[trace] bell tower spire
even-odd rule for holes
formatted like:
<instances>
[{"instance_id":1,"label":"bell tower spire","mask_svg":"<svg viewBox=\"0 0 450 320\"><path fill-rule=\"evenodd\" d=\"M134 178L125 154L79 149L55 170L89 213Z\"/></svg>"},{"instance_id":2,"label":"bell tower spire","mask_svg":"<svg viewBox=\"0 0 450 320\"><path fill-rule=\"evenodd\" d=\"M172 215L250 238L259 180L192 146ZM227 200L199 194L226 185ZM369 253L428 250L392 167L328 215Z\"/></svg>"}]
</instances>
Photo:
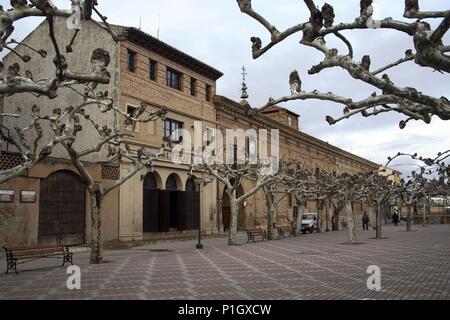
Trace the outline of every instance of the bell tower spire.
<instances>
[{"instance_id":1,"label":"bell tower spire","mask_svg":"<svg viewBox=\"0 0 450 320\"><path fill-rule=\"evenodd\" d=\"M242 90L241 99L245 100L249 98L248 89L248 88L246 84L246 77L247 75L245 66L243 66L242 69L242 87L241 92Z\"/></svg>"}]
</instances>

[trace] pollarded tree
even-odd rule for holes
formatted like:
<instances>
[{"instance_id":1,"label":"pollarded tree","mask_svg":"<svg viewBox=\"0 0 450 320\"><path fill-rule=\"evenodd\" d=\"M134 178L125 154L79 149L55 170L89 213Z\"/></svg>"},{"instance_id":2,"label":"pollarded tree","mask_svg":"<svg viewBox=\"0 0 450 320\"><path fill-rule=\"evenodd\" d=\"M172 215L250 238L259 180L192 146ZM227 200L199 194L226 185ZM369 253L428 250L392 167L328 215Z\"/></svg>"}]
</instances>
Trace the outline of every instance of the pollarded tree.
<instances>
[{"instance_id":1,"label":"pollarded tree","mask_svg":"<svg viewBox=\"0 0 450 320\"><path fill-rule=\"evenodd\" d=\"M396 187L394 191L401 200L408 208L407 217L407 231L411 231L411 224L413 208L417 205L420 200L432 196L448 196L450 188L449 181L450 166L448 163L448 159L450 156L450 150L446 151L447 152L439 153L435 158L427 158L413 154L398 153L395 157L390 157L387 165L389 165L399 158L409 158L420 164L417 169L412 171L410 175L406 179L402 179L401 185Z\"/></svg>"},{"instance_id":2,"label":"pollarded tree","mask_svg":"<svg viewBox=\"0 0 450 320\"><path fill-rule=\"evenodd\" d=\"M311 75L317 74L326 69L339 67L346 71L351 77L373 87L376 92L369 94L367 98L356 102L352 98L339 96L331 92L323 93L316 90L311 92L303 91L302 82L297 71L292 72L289 79L292 95L270 100L262 109L287 101L315 99L328 101L344 105L344 114L336 120L328 115L327 120L332 125L357 114L361 114L365 117L373 116L387 112L397 112L402 114L407 118L401 121L400 125L403 129L410 120L419 120L429 123L434 115L445 121L450 119L450 101L445 97L436 97L423 93L412 87L401 87L392 82L388 75L384 72L405 62L412 61L420 66L428 67L443 73L450 73L450 46L443 43L443 38L450 28L450 10L438 11L421 11L419 7L419 0L405 0L404 16L407 21L399 21L389 17L381 20L375 20L373 14L375 9L372 0L361 0L359 10L355 20L350 22L335 23L334 7L326 3L319 10L314 0L303 0L310 13L310 20L295 25L285 30L281 31L253 8L251 0L237 0L240 10L262 24L268 31L271 37L271 41L263 46L262 40L255 36L251 38L252 43L253 57L257 59L273 47L292 35L300 32L304 33L300 44L316 49L324 54L324 60L307 71ZM401 58L386 66L374 70L371 66L372 58L367 55L360 58L354 56L354 51L351 41L341 33L357 29L386 29L398 32L411 38L411 48ZM347 47L347 53L340 53L337 49L327 47L326 37L335 37ZM433 30L426 20L435 19L439 20L439 26Z\"/></svg>"},{"instance_id":3,"label":"pollarded tree","mask_svg":"<svg viewBox=\"0 0 450 320\"><path fill-rule=\"evenodd\" d=\"M91 218L91 264L103 263L103 238L102 227L103 205L106 196L129 180L145 168L151 169L153 161L157 159L164 151L164 146L157 153L142 147L137 147L127 141L136 135L128 130L127 126L133 126L138 123L148 123L164 117L167 111L163 109L152 112L146 110L148 106L144 102L136 113L131 115L112 105L112 101L102 103L95 101L90 103L85 102L76 107L67 109L67 116L52 119L51 125L56 134L70 130L73 140L60 142L67 152L72 163L85 182L90 196ZM103 149L108 151L106 162L121 165L125 164L129 167L127 173L121 175L109 185L103 186L96 183L90 171L86 169L82 161L85 156L100 154ZM98 107L102 113L116 113L124 119L122 128L115 127L99 126L88 107ZM98 136L98 142L94 145L87 148L83 147L77 147L74 142L81 140L80 136L91 132L83 129L81 118L88 125L94 128Z\"/></svg>"},{"instance_id":4,"label":"pollarded tree","mask_svg":"<svg viewBox=\"0 0 450 320\"><path fill-rule=\"evenodd\" d=\"M382 236L382 230L381 213L383 204L388 203L395 193L396 187L391 179L390 181L387 176L379 174L381 172L372 172L367 174L363 180L363 188L362 192L364 199L366 199L371 206L374 205L376 208L376 216L375 220L376 230L376 238L381 240Z\"/></svg>"},{"instance_id":5,"label":"pollarded tree","mask_svg":"<svg viewBox=\"0 0 450 320\"><path fill-rule=\"evenodd\" d=\"M0 170L0 184L4 183L23 174L37 163L47 158L51 153L54 147L60 143L71 139L72 138L64 133L58 136L54 135L44 145L40 144L43 139L44 133L40 118L40 108L34 105L30 111L30 121L26 127L14 127L13 132L5 126L0 126L0 140L7 144L7 150L11 147L21 155L22 159L21 163L11 167ZM16 113L11 114L7 113L0 113L0 119L12 118L15 119L21 118L24 111L18 109ZM33 132L32 138L28 138L27 133ZM0 155L4 151L0 150Z\"/></svg>"},{"instance_id":6,"label":"pollarded tree","mask_svg":"<svg viewBox=\"0 0 450 320\"><path fill-rule=\"evenodd\" d=\"M110 62L110 53L101 48L95 49L90 57L86 57L86 62L90 60L93 72L83 73L72 70L55 36L57 27L55 17L67 17L67 28L75 30L71 41L65 48L66 54L73 53L75 40L80 31L81 20L88 20L106 30L115 41L119 40L97 8L97 0L72 0L70 9L63 10L58 8L49 0L11 1L12 9L5 11L0 7L0 50L7 49L20 58L24 64L35 59L44 59L48 56L46 51L33 48L26 44L9 39L14 29L14 24L17 20L32 16L44 16L48 24L49 36L55 56L53 58L54 76L49 79L28 72L22 73L19 62L7 67L7 73L3 72L5 67L0 64L0 96L10 96L16 94L32 94L38 97L43 96L53 99L57 97L61 90L68 90L80 100L76 104L52 109L48 107L42 109L37 106L32 107L30 124L25 128L15 130L15 136L8 136L2 131L2 138L6 139L22 153L24 162L16 168L0 173L0 182L20 175L39 161L50 155L54 146L62 145L73 165L85 183L90 196L91 216L91 263L101 263L103 259L103 245L102 226L103 202L106 196L129 180L144 168L151 168L152 162L162 152L134 146L130 141L135 135L131 129L138 123L148 123L164 117L167 112L163 109L150 111L145 103L131 114L121 109L115 93L112 99L109 92L100 86L110 83L111 75L108 69ZM129 167L128 171L107 185L98 185L90 172L85 166L84 158L89 157ZM1 117L20 119L24 112L20 109L14 114L2 113ZM22 45L36 54L33 57L21 54L19 49ZM93 11L99 16L102 24L90 19ZM31 142L27 141L26 133L35 130L35 136L31 138ZM42 145L42 138L45 134L50 137L48 142ZM48 123L49 132L44 132L42 124ZM83 145L78 141L89 141L89 146ZM107 119L114 119L113 123L105 124ZM18 47L10 48L15 43Z\"/></svg>"},{"instance_id":7,"label":"pollarded tree","mask_svg":"<svg viewBox=\"0 0 450 320\"><path fill-rule=\"evenodd\" d=\"M309 192L310 198L316 201L319 219L318 224L318 231L321 232L322 230L323 218L323 211L327 203L331 202L333 206L339 207L339 200L344 199L342 202L343 204L337 215L336 219L339 220L339 213L345 206L345 197L342 197L339 192L340 188L338 177L335 173L328 172L324 170L318 169L314 175L315 181L313 189ZM328 225L328 218L327 223Z\"/></svg>"},{"instance_id":8,"label":"pollarded tree","mask_svg":"<svg viewBox=\"0 0 450 320\"><path fill-rule=\"evenodd\" d=\"M204 172L211 176L219 182L225 185L225 190L230 202L230 228L228 245L238 245L237 235L238 227L239 209L245 201L267 185L268 185L277 179L277 171L272 170L273 164L259 159L256 164L248 160L231 164L226 164L219 162L211 161L211 159L206 159L200 164L191 164L191 172ZM246 180L253 184L251 189L238 197L237 191L239 187Z\"/></svg>"},{"instance_id":9,"label":"pollarded tree","mask_svg":"<svg viewBox=\"0 0 450 320\"><path fill-rule=\"evenodd\" d=\"M280 169L276 175L276 179L263 188L266 198L266 202L268 213L268 235L270 239L273 235L273 222L277 206L287 195L292 195L298 207L298 214L297 219L294 224L296 227L296 233L301 234L301 224L304 211L308 201L316 201L317 203L319 217L318 226L318 231L320 231L320 223L323 215L322 213L326 202L335 195L337 194L337 188L328 187L329 176L325 171L319 172L314 172L308 168L308 163L317 159L310 158L303 160L282 159L280 162Z\"/></svg>"},{"instance_id":10,"label":"pollarded tree","mask_svg":"<svg viewBox=\"0 0 450 320\"><path fill-rule=\"evenodd\" d=\"M331 180L333 184L333 188L337 189L337 197L341 197L345 203L345 210L347 222L348 238L350 244L357 244L357 238L353 211L352 204L355 201L359 201L363 199L363 185L364 181L363 174L356 174L352 175L345 173L333 177L335 178Z\"/></svg>"},{"instance_id":11,"label":"pollarded tree","mask_svg":"<svg viewBox=\"0 0 450 320\"><path fill-rule=\"evenodd\" d=\"M72 70L61 50L61 46L57 41L55 35L55 18L62 17L67 19L67 32L74 30L74 35L71 42L65 48L67 53L72 53L75 40L80 31L80 20L88 20L96 23L92 18L92 14L96 13L103 22L100 26L108 31L114 40L119 40L107 23L105 17L96 9L97 1L89 0L73 0L69 2L70 8L66 9L57 8L50 0L22 0L20 1L11 1L11 8L7 10L0 6L0 52L7 50L18 57L22 64L16 63L6 66L0 61L0 96L5 97L17 94L31 94L37 97L45 96L52 100L57 96L60 90L72 90L80 85L88 85L93 88L100 84L108 84L110 80L110 75L107 69L109 61L109 54L100 48L94 50L91 56L86 58L86 66L90 62L92 66L92 71L87 73ZM48 157L56 145L73 138L64 133L60 135L49 136L44 134L39 110L44 106L34 105L20 105L15 112L5 112L0 109L0 138L21 155L22 159L21 163L11 168L0 171L0 184L22 175L40 161ZM55 66L55 72L53 77L49 78L39 74L33 74L25 68L29 63L37 64L47 58L48 51L38 48L34 48L11 38L13 34L16 22L31 17L44 17L48 23L49 31L48 41L52 43L55 54L52 58ZM17 48L26 47L33 55L23 54ZM23 122L16 125L1 125L7 120L11 122ZM24 126L23 119L29 119Z\"/></svg>"},{"instance_id":12,"label":"pollarded tree","mask_svg":"<svg viewBox=\"0 0 450 320\"><path fill-rule=\"evenodd\" d=\"M312 179L313 177L312 172L305 167L305 161L286 159L282 159L279 166L279 170L276 174L274 180L262 187L262 189L265 195L267 210L267 225L268 239L273 240L274 220L279 203L288 196L292 195L296 201L299 208L297 220L294 224L296 227L296 233L300 234L301 221L309 192L310 188L313 183Z\"/></svg>"},{"instance_id":13,"label":"pollarded tree","mask_svg":"<svg viewBox=\"0 0 450 320\"><path fill-rule=\"evenodd\" d=\"M137 123L148 123L164 117L167 112L163 109L152 112L146 110L148 106L144 104L132 115L125 112L113 104L113 100L107 97L105 92L88 90L84 93L79 93L82 97L80 104L76 106L70 106L63 110L58 108L53 110L41 111L38 107L33 107L33 118L36 123L47 122L53 132L53 137L60 137L58 142L64 147L74 167L80 175L85 183L90 196L91 218L91 263L96 264L101 263L103 259L103 244L102 227L103 203L106 196L111 192L125 183L144 168L151 168L153 160L157 158L163 150L156 153L141 147L134 147L127 141L136 135L126 128L133 126ZM85 166L83 158L92 155L100 155L105 149L107 152L106 163L127 164L129 168L128 172L107 186L103 186L96 183L90 171ZM100 125L102 117L93 116L98 112L106 117L116 116L124 118L121 128L115 125L111 128L105 125ZM77 145L76 142L85 140L88 138L95 143L87 147L83 145Z\"/></svg>"},{"instance_id":14,"label":"pollarded tree","mask_svg":"<svg viewBox=\"0 0 450 320\"><path fill-rule=\"evenodd\" d=\"M352 244L357 244L356 230L352 205L353 202L362 200L364 187L363 186L365 173L349 174L342 171L338 165L339 173L331 173L323 171L312 173L312 177L306 190L302 190L300 196L300 200L306 201L310 200L317 201L318 205L319 216L323 216L322 212L324 205L327 201L334 201L337 206L340 206L341 210L345 208L349 243Z\"/></svg>"}]
</instances>

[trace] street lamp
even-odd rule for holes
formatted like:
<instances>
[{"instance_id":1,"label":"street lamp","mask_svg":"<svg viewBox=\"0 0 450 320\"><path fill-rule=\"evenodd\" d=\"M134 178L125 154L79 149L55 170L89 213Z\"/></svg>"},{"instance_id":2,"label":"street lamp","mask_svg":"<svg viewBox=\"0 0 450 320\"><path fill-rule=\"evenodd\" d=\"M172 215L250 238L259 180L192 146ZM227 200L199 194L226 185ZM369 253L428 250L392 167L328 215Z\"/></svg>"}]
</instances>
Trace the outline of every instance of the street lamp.
<instances>
[{"instance_id":1,"label":"street lamp","mask_svg":"<svg viewBox=\"0 0 450 320\"><path fill-rule=\"evenodd\" d=\"M196 249L198 250L202 250L204 247L202 243L201 234L201 222L202 224L201 217L201 203L200 203L199 214L199 219L198 238L198 242L196 245ZM194 181L196 189L196 192L198 192L200 197L201 197L201 190L201 186L204 182L204 180L203 179L195 178ZM199 199L201 202L201 198Z\"/></svg>"},{"instance_id":2,"label":"street lamp","mask_svg":"<svg viewBox=\"0 0 450 320\"><path fill-rule=\"evenodd\" d=\"M210 177L207 179L202 179L198 178L194 179L194 182L196 187L196 191L199 192L200 200L201 198L202 187L207 185L208 184L213 182L214 180ZM201 204L200 202L199 219L199 223L198 238L198 242L196 245L196 250L200 250L204 249L204 245L202 243L201 230L202 223L201 218Z\"/></svg>"}]
</instances>

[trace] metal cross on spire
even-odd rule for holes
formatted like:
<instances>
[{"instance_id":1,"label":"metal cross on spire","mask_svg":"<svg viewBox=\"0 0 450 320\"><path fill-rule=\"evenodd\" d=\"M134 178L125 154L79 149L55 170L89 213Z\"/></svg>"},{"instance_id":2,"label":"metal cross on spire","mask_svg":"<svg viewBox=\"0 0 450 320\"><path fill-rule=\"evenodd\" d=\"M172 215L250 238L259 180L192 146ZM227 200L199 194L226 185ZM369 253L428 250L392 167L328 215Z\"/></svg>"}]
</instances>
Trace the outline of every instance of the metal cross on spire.
<instances>
[{"instance_id":1,"label":"metal cross on spire","mask_svg":"<svg viewBox=\"0 0 450 320\"><path fill-rule=\"evenodd\" d=\"M248 99L249 97L248 92L248 88L246 84L246 75L247 75L245 66L243 66L242 69L242 73L241 73L243 77L242 87L241 91L242 91L241 99Z\"/></svg>"}]
</instances>

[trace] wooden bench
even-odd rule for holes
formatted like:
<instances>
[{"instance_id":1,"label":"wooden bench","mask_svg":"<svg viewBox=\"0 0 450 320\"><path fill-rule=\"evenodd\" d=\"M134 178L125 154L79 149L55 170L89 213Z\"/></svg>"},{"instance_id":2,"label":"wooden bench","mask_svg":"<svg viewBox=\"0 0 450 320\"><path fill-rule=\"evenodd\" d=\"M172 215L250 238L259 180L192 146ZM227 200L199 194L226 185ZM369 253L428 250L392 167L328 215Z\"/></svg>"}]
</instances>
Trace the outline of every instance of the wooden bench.
<instances>
[{"instance_id":1,"label":"wooden bench","mask_svg":"<svg viewBox=\"0 0 450 320\"><path fill-rule=\"evenodd\" d=\"M63 262L62 266L65 266L66 263L73 265L73 253L69 253L69 248L63 245L55 245L53 246L38 246L16 247L3 247L5 251L7 260L7 269L6 274L8 274L10 270L14 270L16 274L18 274L17 265L27 263L35 260L47 258L62 258Z\"/></svg>"},{"instance_id":2,"label":"wooden bench","mask_svg":"<svg viewBox=\"0 0 450 320\"><path fill-rule=\"evenodd\" d=\"M259 237L261 238L261 241L263 241L267 239L267 236L266 231L265 231L261 229L255 229L251 230L247 230L248 241L247 243L251 242L256 243L256 238Z\"/></svg>"},{"instance_id":3,"label":"wooden bench","mask_svg":"<svg viewBox=\"0 0 450 320\"><path fill-rule=\"evenodd\" d=\"M283 227L277 227L278 235L278 237L279 239L291 237L295 236L295 232L291 227L287 226Z\"/></svg>"}]
</instances>

